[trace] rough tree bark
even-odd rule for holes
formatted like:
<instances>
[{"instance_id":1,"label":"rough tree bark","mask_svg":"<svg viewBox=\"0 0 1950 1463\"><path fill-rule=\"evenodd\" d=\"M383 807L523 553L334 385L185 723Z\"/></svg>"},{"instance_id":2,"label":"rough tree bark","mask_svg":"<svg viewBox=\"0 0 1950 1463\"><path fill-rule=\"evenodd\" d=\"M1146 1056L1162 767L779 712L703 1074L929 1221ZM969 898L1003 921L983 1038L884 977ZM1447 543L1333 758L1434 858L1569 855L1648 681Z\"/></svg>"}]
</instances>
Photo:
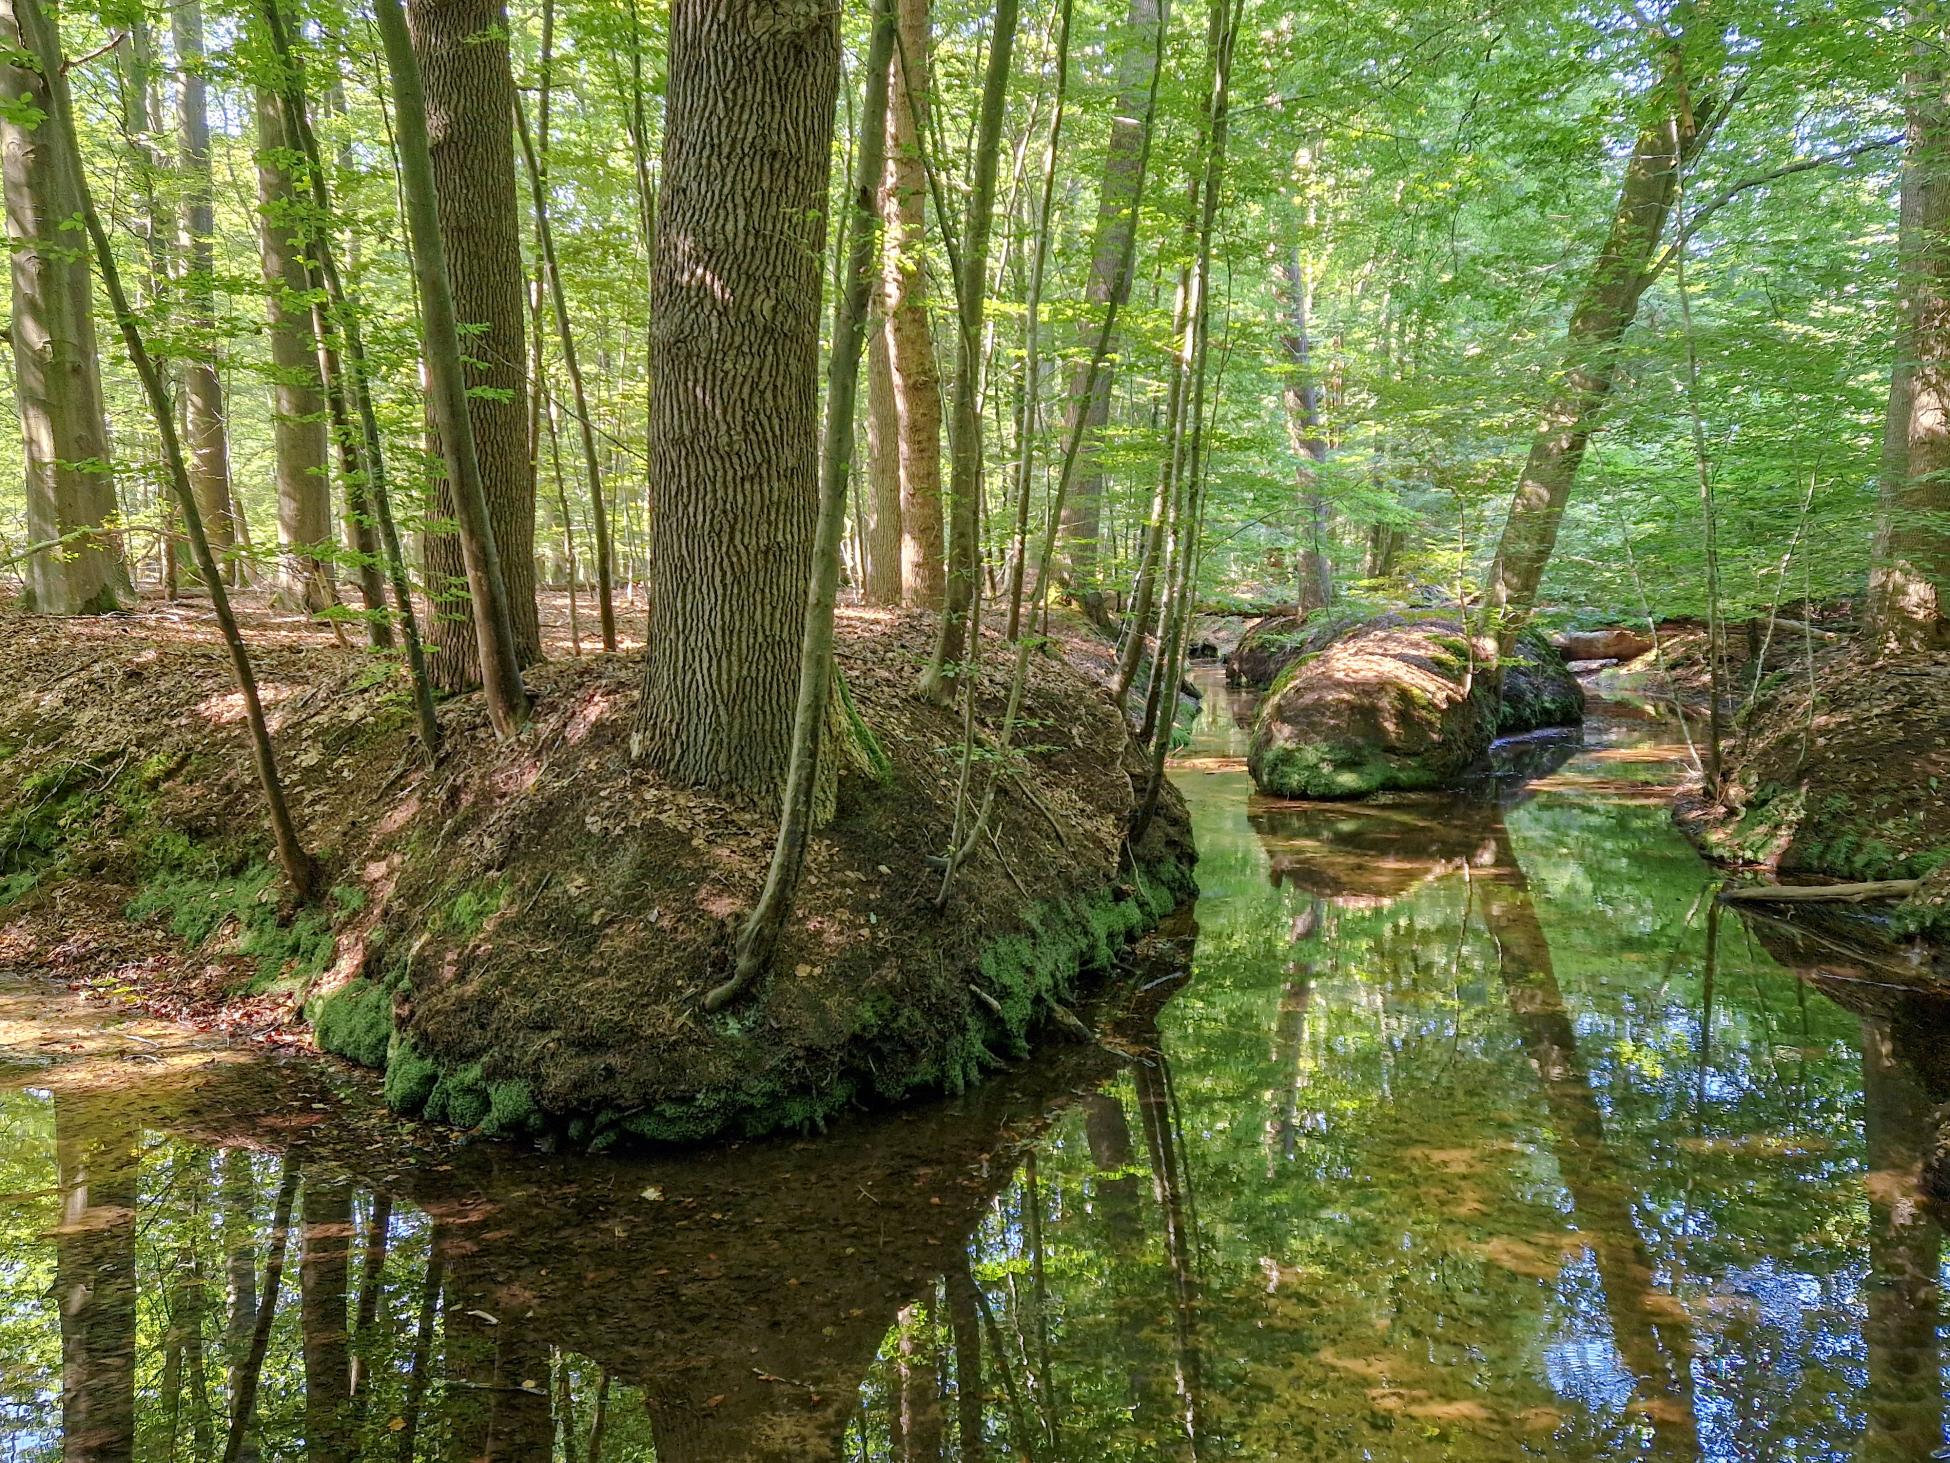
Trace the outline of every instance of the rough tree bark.
<instances>
[{"instance_id":1,"label":"rough tree bark","mask_svg":"<svg viewBox=\"0 0 1950 1463\"><path fill-rule=\"evenodd\" d=\"M1670 216L1680 174L1724 116L1726 103L1707 103L1705 89L1693 83L1684 70L1683 47L1677 45L1627 162L1607 239L1571 317L1561 378L1550 396L1514 494L1484 592L1486 623L1506 654L1532 608L1585 450L1613 386L1618 346L1635 317L1641 297L1655 275L1653 258Z\"/></svg>"},{"instance_id":2,"label":"rough tree bark","mask_svg":"<svg viewBox=\"0 0 1950 1463\"><path fill-rule=\"evenodd\" d=\"M203 19L200 0L182 0L170 12L178 72L178 144L182 194L179 258L186 330L205 344L180 361L181 408L193 490L206 535L220 560L237 544L222 389L215 347L214 187L211 161ZM237 583L240 577L233 562L225 565L227 583Z\"/></svg>"},{"instance_id":3,"label":"rough tree bark","mask_svg":"<svg viewBox=\"0 0 1950 1463\"><path fill-rule=\"evenodd\" d=\"M1313 374L1310 327L1312 284L1295 246L1280 260L1280 290L1288 318L1280 341L1288 370L1282 393L1289 439L1295 453L1301 515L1301 540L1297 548L1296 609L1301 617L1331 604L1334 597L1332 562L1328 551L1329 515L1319 473L1327 458L1327 444L1320 427L1317 384Z\"/></svg>"},{"instance_id":4,"label":"rough tree bark","mask_svg":"<svg viewBox=\"0 0 1950 1463\"><path fill-rule=\"evenodd\" d=\"M314 333L308 297L311 283L291 163L297 148L286 136L281 100L273 93L262 89L255 96L258 137L257 172L261 266L265 283L273 378L273 408L278 527L280 554L275 587L279 604L317 614L334 601L330 557L323 557L331 538L327 427L320 379L319 342Z\"/></svg>"},{"instance_id":5,"label":"rough tree bark","mask_svg":"<svg viewBox=\"0 0 1950 1463\"><path fill-rule=\"evenodd\" d=\"M446 488L459 522L458 541L471 611L472 642L489 715L498 737L513 737L527 719L528 703L520 675L519 649L490 499L475 441L467 369L437 204L439 191L422 82L400 0L377 0L373 12L385 49L395 95L401 180L421 302L430 419L442 449ZM531 495L519 555L527 565L526 611L532 622L535 613L532 558L528 554L533 508ZM505 128L512 117L512 96L499 116ZM515 372L518 382L524 362L518 339Z\"/></svg>"},{"instance_id":6,"label":"rough tree bark","mask_svg":"<svg viewBox=\"0 0 1950 1463\"><path fill-rule=\"evenodd\" d=\"M938 610L943 602L945 565L941 477L942 404L940 374L926 306L924 229L927 182L923 150L928 119L931 30L929 0L897 0L897 38L890 64L890 102L885 129L885 154L879 208L883 221L882 338L897 430L895 445L898 467L901 596L908 605Z\"/></svg>"},{"instance_id":7,"label":"rough tree bark","mask_svg":"<svg viewBox=\"0 0 1950 1463\"><path fill-rule=\"evenodd\" d=\"M1125 261L1134 239L1155 90L1154 79L1161 54L1156 33L1165 23L1163 0L1130 0L1125 29L1119 38L1118 95L1102 171L1089 277L1085 288L1086 315L1078 324L1081 353L1071 372L1067 392L1065 438L1080 431L1078 460L1063 510L1061 580L1091 619L1108 628L1100 574L1100 544L1106 476L1095 447L1108 421L1115 374L1114 358L1106 357L1090 381L1090 354L1096 343L1097 327L1088 316L1128 301L1131 274Z\"/></svg>"},{"instance_id":8,"label":"rough tree bark","mask_svg":"<svg viewBox=\"0 0 1950 1463\"><path fill-rule=\"evenodd\" d=\"M668 97L652 305L655 333L650 494L656 534L649 576L651 607L637 751L659 773L770 808L777 808L793 737L793 710L817 509L819 320L832 129L838 79L837 12L804 0L675 0L670 19Z\"/></svg>"},{"instance_id":9,"label":"rough tree bark","mask_svg":"<svg viewBox=\"0 0 1950 1463\"><path fill-rule=\"evenodd\" d=\"M466 360L467 409L508 600L517 669L541 659L533 557L535 490L527 446L524 282L513 132L514 85L509 57L507 18L501 0L412 0L407 21L425 91L428 135L439 223ZM481 665L461 534L430 531L422 547L433 619L428 631L429 663L435 684L452 691L481 683ZM459 508L450 479L435 486L435 516L453 520Z\"/></svg>"},{"instance_id":10,"label":"rough tree bark","mask_svg":"<svg viewBox=\"0 0 1950 1463\"><path fill-rule=\"evenodd\" d=\"M48 614L92 614L117 609L131 593L119 546L108 529L116 514L87 259L63 227L81 210L81 189L72 148L62 147L45 120L31 128L11 105L0 109L0 166L11 260L13 353L24 456L28 540L39 548L25 563L29 606ZM45 118L56 111L49 77L34 67L33 23L38 16L51 30L54 20L18 0L0 0L0 94L22 101Z\"/></svg>"},{"instance_id":11,"label":"rough tree bark","mask_svg":"<svg viewBox=\"0 0 1950 1463\"><path fill-rule=\"evenodd\" d=\"M1950 103L1941 56L1944 34L1941 6L1922 0L1910 10L1911 60L1907 80L1907 150L1903 169L1898 253L1901 278L1895 358L1892 374L1864 634L1872 647L1883 652L1927 651L1950 642Z\"/></svg>"}]
</instances>

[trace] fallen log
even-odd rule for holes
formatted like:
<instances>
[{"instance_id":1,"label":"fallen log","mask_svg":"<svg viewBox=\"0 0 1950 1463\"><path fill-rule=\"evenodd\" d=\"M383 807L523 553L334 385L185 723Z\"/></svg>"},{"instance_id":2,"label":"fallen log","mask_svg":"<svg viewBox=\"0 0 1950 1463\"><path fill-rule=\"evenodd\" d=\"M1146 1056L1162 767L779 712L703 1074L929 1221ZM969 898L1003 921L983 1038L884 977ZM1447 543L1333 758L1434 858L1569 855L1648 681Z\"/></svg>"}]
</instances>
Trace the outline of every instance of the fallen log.
<instances>
[{"instance_id":1,"label":"fallen log","mask_svg":"<svg viewBox=\"0 0 1950 1463\"><path fill-rule=\"evenodd\" d=\"M1887 880L1807 886L1783 885L1761 885L1723 889L1718 898L1723 902L1834 902L1857 903L1872 899L1908 897L1916 892L1921 881L1916 879Z\"/></svg>"}]
</instances>

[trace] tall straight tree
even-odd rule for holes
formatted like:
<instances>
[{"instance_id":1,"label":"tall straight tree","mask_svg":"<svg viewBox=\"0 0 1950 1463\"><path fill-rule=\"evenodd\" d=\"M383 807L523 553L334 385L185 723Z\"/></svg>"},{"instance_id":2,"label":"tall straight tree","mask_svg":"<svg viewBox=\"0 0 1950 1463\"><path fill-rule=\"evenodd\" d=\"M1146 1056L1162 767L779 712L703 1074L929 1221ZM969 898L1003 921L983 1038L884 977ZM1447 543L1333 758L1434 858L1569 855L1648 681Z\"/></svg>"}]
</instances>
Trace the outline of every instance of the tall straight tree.
<instances>
[{"instance_id":1,"label":"tall straight tree","mask_svg":"<svg viewBox=\"0 0 1950 1463\"><path fill-rule=\"evenodd\" d=\"M61 147L46 125L55 110L53 92L57 79L35 65L30 28L36 15L23 0L0 0L0 162L10 254L12 342L24 453L27 529L32 549L25 567L30 607L49 614L97 614L118 608L130 594L128 574L111 528L118 508L112 482L88 262L70 223L81 210L82 185L73 149Z\"/></svg>"},{"instance_id":2,"label":"tall straight tree","mask_svg":"<svg viewBox=\"0 0 1950 1463\"><path fill-rule=\"evenodd\" d=\"M820 500L806 600L792 745L778 833L761 898L739 931L733 977L706 993L705 1009L718 1009L770 963L795 897L814 823L830 814L834 769L822 746L835 703L834 616L854 434L854 409L869 306L877 209L875 192L886 136L883 124L888 102L888 62L895 38L894 0L875 0L867 59L854 195L845 231L846 267L835 315L820 466Z\"/></svg>"},{"instance_id":3,"label":"tall straight tree","mask_svg":"<svg viewBox=\"0 0 1950 1463\"><path fill-rule=\"evenodd\" d=\"M271 90L258 90L256 100L260 257L264 281L273 379L273 424L280 556L276 576L276 598L287 607L318 613L334 601L330 557L331 525L327 426L320 377L319 343L311 319L310 276L292 168L301 164L301 154L286 134L281 99Z\"/></svg>"},{"instance_id":4,"label":"tall straight tree","mask_svg":"<svg viewBox=\"0 0 1950 1463\"><path fill-rule=\"evenodd\" d=\"M1864 634L1878 651L1926 651L1950 641L1950 97L1946 93L1944 8L1934 0L1919 0L1910 10L1910 69L1907 78L1907 147L1901 185L1898 322Z\"/></svg>"},{"instance_id":5,"label":"tall straight tree","mask_svg":"<svg viewBox=\"0 0 1950 1463\"><path fill-rule=\"evenodd\" d=\"M186 329L203 343L184 357L180 365L181 408L192 484L205 533L220 562L239 540L233 505L224 397L215 344L216 328L215 217L203 15L200 0L180 0L171 11L177 75L177 122L182 201L178 217L181 232L179 254ZM225 576L234 584L241 577L234 563L228 563Z\"/></svg>"},{"instance_id":6,"label":"tall straight tree","mask_svg":"<svg viewBox=\"0 0 1950 1463\"><path fill-rule=\"evenodd\" d=\"M674 0L671 12L662 190L651 306L656 328L650 490L656 533L649 578L651 605L638 749L650 766L675 779L776 808L788 764L817 507L821 278L839 51L837 8L757 0Z\"/></svg>"},{"instance_id":7,"label":"tall straight tree","mask_svg":"<svg viewBox=\"0 0 1950 1463\"><path fill-rule=\"evenodd\" d=\"M401 0L376 0L374 14L384 47L396 101L401 180L421 302L431 422L441 445L447 484L459 525L459 539L482 689L496 733L505 739L517 734L530 709L521 679L516 638L488 495L473 436L466 363L437 206L437 188L428 123L428 110ZM507 127L512 106L501 117ZM531 564L529 600L533 612Z\"/></svg>"},{"instance_id":8,"label":"tall straight tree","mask_svg":"<svg viewBox=\"0 0 1950 1463\"><path fill-rule=\"evenodd\" d=\"M506 585L516 667L524 667L541 658L533 557L535 490L527 438L524 278L513 130L515 91L509 56L507 16L501 0L413 0L407 10L414 55L424 82L429 143L441 234L466 358L467 407L489 515ZM451 690L482 683L482 668L470 609L464 535L431 531L425 538L425 570L434 610L428 638L434 683ZM444 520L458 515L455 484L444 480L435 488L435 514Z\"/></svg>"},{"instance_id":9,"label":"tall straight tree","mask_svg":"<svg viewBox=\"0 0 1950 1463\"><path fill-rule=\"evenodd\" d=\"M879 206L884 228L880 343L896 429L892 456L898 472L898 507L901 598L908 604L933 610L943 604L945 561L941 477L942 408L940 374L927 308L925 264L926 134L929 118L931 29L930 0L897 0L897 41L889 61L890 81Z\"/></svg>"},{"instance_id":10,"label":"tall straight tree","mask_svg":"<svg viewBox=\"0 0 1950 1463\"><path fill-rule=\"evenodd\" d=\"M980 386L989 244L992 228L1001 135L1019 8L1016 0L997 0L980 103L967 216L962 238L957 289L957 361L951 447L948 572L936 649L917 682L917 694L938 700L946 698L967 647L980 567L980 505L982 454Z\"/></svg>"},{"instance_id":11,"label":"tall straight tree","mask_svg":"<svg viewBox=\"0 0 1950 1463\"><path fill-rule=\"evenodd\" d=\"M1114 42L1119 49L1117 101L1101 174L1098 211L1084 300L1098 312L1127 301L1130 287L1129 255L1134 242L1162 48L1157 45L1158 31L1166 23L1163 0L1130 0L1125 26ZM1114 380L1114 358L1103 357L1093 375L1091 365L1098 327L1087 317L1078 322L1080 352L1068 380L1065 437L1078 436L1078 457L1062 513L1061 582L1095 622L1108 627L1099 570L1106 475L1095 449L1108 420Z\"/></svg>"},{"instance_id":12,"label":"tall straight tree","mask_svg":"<svg viewBox=\"0 0 1950 1463\"><path fill-rule=\"evenodd\" d=\"M1327 458L1327 442L1322 432L1310 330L1313 282L1295 245L1280 260L1277 290L1285 315L1280 344L1288 371L1282 392L1289 439L1295 454L1300 514L1300 538L1297 546L1296 611L1302 616L1333 603L1334 593L1332 563L1328 545L1329 515L1320 475Z\"/></svg>"},{"instance_id":13,"label":"tall straight tree","mask_svg":"<svg viewBox=\"0 0 1950 1463\"><path fill-rule=\"evenodd\" d=\"M1637 315L1640 299L1656 276L1655 257L1673 207L1681 174L1725 117L1738 88L1716 88L1689 55L1690 43L1717 51L1719 47L1668 28L1670 21L1652 37L1663 52L1660 82L1650 89L1637 138L1626 164L1606 241L1569 322L1561 376L1547 402L1511 502L1485 588L1487 624L1506 654L1534 605L1584 453L1613 387L1620 343ZM1698 6L1688 3L1676 8L1675 17L1697 18Z\"/></svg>"}]
</instances>

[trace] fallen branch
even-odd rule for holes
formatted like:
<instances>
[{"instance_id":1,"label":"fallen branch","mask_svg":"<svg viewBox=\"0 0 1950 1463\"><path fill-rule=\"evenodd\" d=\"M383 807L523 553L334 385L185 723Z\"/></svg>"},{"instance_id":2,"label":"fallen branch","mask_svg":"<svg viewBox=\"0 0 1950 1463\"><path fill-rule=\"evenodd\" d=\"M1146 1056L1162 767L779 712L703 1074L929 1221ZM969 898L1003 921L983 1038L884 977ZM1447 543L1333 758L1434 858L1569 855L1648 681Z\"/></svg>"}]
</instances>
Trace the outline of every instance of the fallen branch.
<instances>
[{"instance_id":1,"label":"fallen branch","mask_svg":"<svg viewBox=\"0 0 1950 1463\"><path fill-rule=\"evenodd\" d=\"M1721 902L1830 902L1859 903L1871 899L1907 897L1915 893L1921 882L1916 879L1896 879L1816 886L1764 885L1724 889L1719 896Z\"/></svg>"}]
</instances>

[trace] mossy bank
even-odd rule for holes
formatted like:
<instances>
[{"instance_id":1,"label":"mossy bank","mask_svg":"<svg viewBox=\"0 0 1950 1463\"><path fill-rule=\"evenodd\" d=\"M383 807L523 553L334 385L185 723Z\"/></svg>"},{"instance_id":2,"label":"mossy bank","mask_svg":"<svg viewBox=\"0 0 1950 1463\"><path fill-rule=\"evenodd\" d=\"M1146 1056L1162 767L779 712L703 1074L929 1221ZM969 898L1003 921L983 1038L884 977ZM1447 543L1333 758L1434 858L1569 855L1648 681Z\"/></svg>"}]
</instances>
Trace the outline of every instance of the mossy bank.
<instances>
[{"instance_id":1,"label":"mossy bank","mask_svg":"<svg viewBox=\"0 0 1950 1463\"><path fill-rule=\"evenodd\" d=\"M771 976L723 1013L705 1015L699 997L724 974L732 935L761 885L773 830L769 814L658 780L630 757L640 664L625 655L556 661L531 671L535 722L515 741L496 743L475 696L442 706L447 751L438 769L422 768L409 737L411 714L390 664L301 635L261 637L258 666L295 812L330 892L294 909L265 859L266 835L223 651L196 617L151 615L87 622L8 620L0 723L0 963L53 969L168 1012L262 1029L305 1021L320 1048L384 1071L387 1098L402 1111L499 1135L534 1135L600 1147L620 1140L687 1141L819 1126L845 1107L963 1088L993 1066L1023 1058L1091 978L1192 892L1189 826L1174 792L1137 848L1124 835L1145 767L1107 693L1056 653L1035 656L1014 753L977 758L975 787L1000 774L991 828L937 912L938 852L948 844L961 741L960 714L916 701L906 689L933 632L927 619L842 616L839 653L854 725L833 821L816 836L795 916ZM991 646L977 707L984 731L1000 726L1009 658Z\"/></svg>"},{"instance_id":2,"label":"mossy bank","mask_svg":"<svg viewBox=\"0 0 1950 1463\"><path fill-rule=\"evenodd\" d=\"M1713 808L1693 788L1676 803L1677 820L1708 856L1724 863L1765 868L1792 882L1813 876L1851 881L1921 879L1920 891L1894 908L1889 921L1893 933L1950 939L1950 653L1875 660L1845 649L1769 677L1727 741L1724 804Z\"/></svg>"}]
</instances>

